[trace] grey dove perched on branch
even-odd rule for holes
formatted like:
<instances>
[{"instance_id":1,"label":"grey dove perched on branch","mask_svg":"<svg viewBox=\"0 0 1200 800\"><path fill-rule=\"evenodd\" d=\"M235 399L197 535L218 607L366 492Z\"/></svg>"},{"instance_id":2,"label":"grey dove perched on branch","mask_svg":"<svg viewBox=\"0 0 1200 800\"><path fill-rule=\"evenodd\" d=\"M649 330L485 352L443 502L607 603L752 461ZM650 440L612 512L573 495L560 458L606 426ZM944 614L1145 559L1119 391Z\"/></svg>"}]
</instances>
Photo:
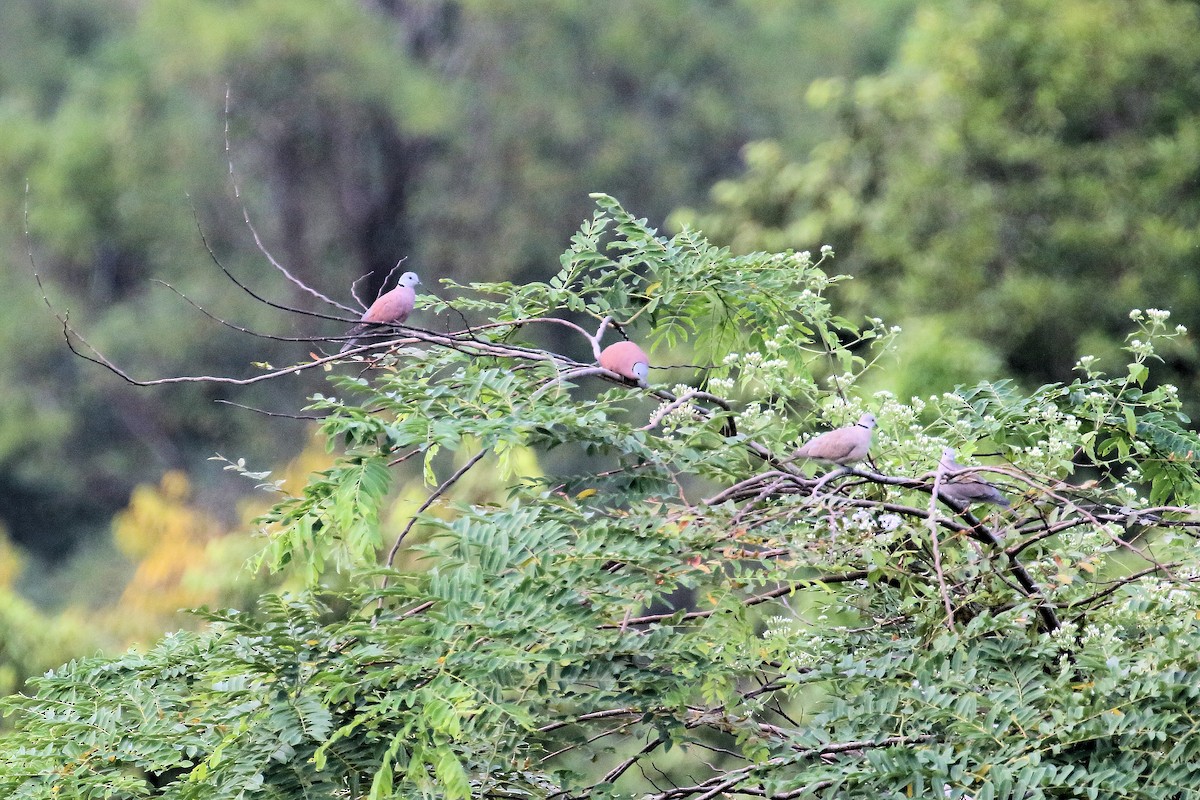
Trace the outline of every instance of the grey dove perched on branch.
<instances>
[{"instance_id":1,"label":"grey dove perched on branch","mask_svg":"<svg viewBox=\"0 0 1200 800\"><path fill-rule=\"evenodd\" d=\"M939 494L964 506L976 503L994 504L1006 508L1010 506L1010 502L995 486L983 479L966 474L956 477L956 473L960 473L968 468L955 460L953 448L944 447L939 464L944 474L943 480L939 487Z\"/></svg>"},{"instance_id":2,"label":"grey dove perched on branch","mask_svg":"<svg viewBox=\"0 0 1200 800\"><path fill-rule=\"evenodd\" d=\"M600 366L636 383L640 386L646 387L649 367L649 359L645 352L636 344L630 341L622 341L611 345L600 352L599 361Z\"/></svg>"},{"instance_id":3,"label":"grey dove perched on branch","mask_svg":"<svg viewBox=\"0 0 1200 800\"><path fill-rule=\"evenodd\" d=\"M421 283L416 273L410 271L402 274L396 287L378 297L362 315L360 323L351 328L347 335L350 337L339 352L343 353L359 345L357 337L376 325L399 324L405 322L415 306L415 286Z\"/></svg>"},{"instance_id":4,"label":"grey dove perched on branch","mask_svg":"<svg viewBox=\"0 0 1200 800\"><path fill-rule=\"evenodd\" d=\"M810 440L794 452L787 460L792 461L802 458L830 462L841 465L846 465L860 461L867 456L871 443L873 429L877 423L874 414L864 413L855 424L835 429L819 435Z\"/></svg>"}]
</instances>

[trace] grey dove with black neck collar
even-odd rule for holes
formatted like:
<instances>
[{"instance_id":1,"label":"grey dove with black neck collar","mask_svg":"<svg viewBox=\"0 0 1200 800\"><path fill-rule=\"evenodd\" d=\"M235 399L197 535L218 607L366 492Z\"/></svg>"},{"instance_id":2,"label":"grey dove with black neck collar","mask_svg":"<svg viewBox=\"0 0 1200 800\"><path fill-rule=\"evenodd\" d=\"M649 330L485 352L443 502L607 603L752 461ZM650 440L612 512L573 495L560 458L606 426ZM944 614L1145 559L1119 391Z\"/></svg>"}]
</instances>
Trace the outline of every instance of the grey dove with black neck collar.
<instances>
[{"instance_id":1,"label":"grey dove with black neck collar","mask_svg":"<svg viewBox=\"0 0 1200 800\"><path fill-rule=\"evenodd\" d=\"M969 474L957 475L968 468L954 460L954 449L945 446L939 464L943 474L943 479L939 487L939 494L964 506L979 503L992 504L1007 508L1011 503L995 486L983 479Z\"/></svg>"}]
</instances>

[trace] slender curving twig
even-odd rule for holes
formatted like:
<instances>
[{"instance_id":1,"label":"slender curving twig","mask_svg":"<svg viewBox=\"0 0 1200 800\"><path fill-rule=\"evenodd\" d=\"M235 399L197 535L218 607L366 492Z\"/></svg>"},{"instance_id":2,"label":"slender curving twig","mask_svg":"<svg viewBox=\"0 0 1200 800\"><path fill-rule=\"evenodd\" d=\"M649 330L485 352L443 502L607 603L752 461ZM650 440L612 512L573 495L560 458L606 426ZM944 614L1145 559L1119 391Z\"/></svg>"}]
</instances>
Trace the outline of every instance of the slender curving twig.
<instances>
[{"instance_id":1,"label":"slender curving twig","mask_svg":"<svg viewBox=\"0 0 1200 800\"><path fill-rule=\"evenodd\" d=\"M339 308L349 313L355 313L352 308L328 297L296 277L280 263L266 247L250 218L247 206L243 200L233 161L230 137L230 112L231 88L228 83L226 88L225 109L224 141L230 178L235 197L239 202L245 224L251 233L257 248L270 264L288 280L302 290L332 307Z\"/></svg>"},{"instance_id":2,"label":"slender curving twig","mask_svg":"<svg viewBox=\"0 0 1200 800\"><path fill-rule=\"evenodd\" d=\"M936 517L938 516L937 505L945 470L945 464L940 461L934 476L933 485L929 502L927 522L931 540L931 545L934 567L939 589L947 615L947 625L951 632L956 632L956 627L954 621L954 612L942 565L940 547Z\"/></svg>"},{"instance_id":3,"label":"slender curving twig","mask_svg":"<svg viewBox=\"0 0 1200 800\"><path fill-rule=\"evenodd\" d=\"M385 564L391 566L402 542L418 521L421 514L456 483L461 477L490 451L482 449L470 458L463 466L436 488L414 513L409 521L394 542L388 553ZM386 576L383 584L386 588Z\"/></svg>"}]
</instances>

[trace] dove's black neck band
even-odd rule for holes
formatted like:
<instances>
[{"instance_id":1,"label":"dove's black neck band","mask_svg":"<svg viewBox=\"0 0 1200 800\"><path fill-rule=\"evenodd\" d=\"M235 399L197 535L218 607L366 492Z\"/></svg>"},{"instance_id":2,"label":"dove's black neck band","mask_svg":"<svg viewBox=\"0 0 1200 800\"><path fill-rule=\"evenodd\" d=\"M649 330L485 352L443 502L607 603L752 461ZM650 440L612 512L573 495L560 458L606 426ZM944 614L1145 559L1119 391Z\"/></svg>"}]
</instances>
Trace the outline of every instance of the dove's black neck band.
<instances>
[{"instance_id":1,"label":"dove's black neck band","mask_svg":"<svg viewBox=\"0 0 1200 800\"><path fill-rule=\"evenodd\" d=\"M855 422L855 427L860 427L869 430L871 429L871 427L867 425L860 423Z\"/></svg>"}]
</instances>

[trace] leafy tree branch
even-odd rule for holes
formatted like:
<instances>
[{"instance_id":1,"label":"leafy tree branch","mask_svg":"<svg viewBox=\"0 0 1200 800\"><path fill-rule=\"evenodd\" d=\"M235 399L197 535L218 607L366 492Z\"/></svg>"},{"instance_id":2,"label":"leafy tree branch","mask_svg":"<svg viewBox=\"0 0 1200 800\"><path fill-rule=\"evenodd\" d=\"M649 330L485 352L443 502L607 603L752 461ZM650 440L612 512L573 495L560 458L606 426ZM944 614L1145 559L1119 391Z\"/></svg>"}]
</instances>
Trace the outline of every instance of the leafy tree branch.
<instances>
[{"instance_id":1,"label":"leafy tree branch","mask_svg":"<svg viewBox=\"0 0 1200 800\"><path fill-rule=\"evenodd\" d=\"M337 460L257 520L262 547L250 566L299 572L306 590L264 597L253 611L198 610L208 629L169 636L144 652L75 661L35 682L35 693L6 701L17 725L0 760L0 789L13 798L88 797L113 792L150 797L551 798L879 797L1176 796L1182 787L1200 788L1184 757L1197 740L1190 675L1200 672L1195 437L1173 391L1144 388L1158 345L1178 335L1160 314L1133 316L1125 372L1110 379L1089 362L1076 380L1025 392L1002 380L908 401L859 389L899 333L870 318L861 326L834 313L829 296L841 281L805 253L732 255L690 230L666 238L604 194L545 283L443 283L438 296L421 296L416 315L457 320L452 329L403 325L349 352L267 370L257 381L329 366L331 389L309 401ZM880 420L867 463L836 468L788 459L800 442L870 411ZM652 370L648 389L594 365L601 344L624 335L645 345L655 365L703 363ZM986 478L1013 500L1008 508L973 505L944 491L954 482ZM470 481L485 472L506 488L502 497L472 495ZM966 464L952 473L939 456L950 445ZM67 341L82 341L62 315Z\"/></svg>"}]
</instances>

